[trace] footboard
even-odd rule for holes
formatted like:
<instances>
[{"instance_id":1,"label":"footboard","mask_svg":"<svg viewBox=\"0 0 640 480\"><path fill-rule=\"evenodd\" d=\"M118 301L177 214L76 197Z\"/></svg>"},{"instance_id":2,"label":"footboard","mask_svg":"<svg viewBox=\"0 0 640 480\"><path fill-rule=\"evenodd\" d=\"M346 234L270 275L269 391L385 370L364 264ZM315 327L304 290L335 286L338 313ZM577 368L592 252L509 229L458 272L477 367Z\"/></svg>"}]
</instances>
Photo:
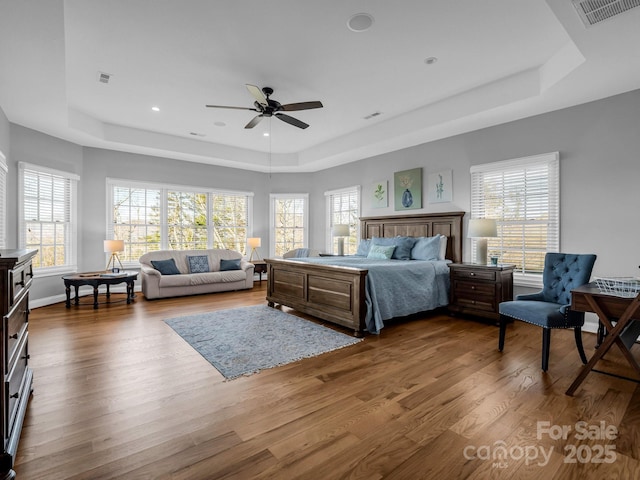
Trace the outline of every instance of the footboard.
<instances>
[{"instance_id":1,"label":"footboard","mask_svg":"<svg viewBox=\"0 0 640 480\"><path fill-rule=\"evenodd\" d=\"M365 277L369 271L362 269L304 263L290 260L266 259L268 273L267 300L270 307L276 304L287 306L299 311L354 330L355 336L361 336L365 328L366 305L365 300Z\"/></svg>"}]
</instances>

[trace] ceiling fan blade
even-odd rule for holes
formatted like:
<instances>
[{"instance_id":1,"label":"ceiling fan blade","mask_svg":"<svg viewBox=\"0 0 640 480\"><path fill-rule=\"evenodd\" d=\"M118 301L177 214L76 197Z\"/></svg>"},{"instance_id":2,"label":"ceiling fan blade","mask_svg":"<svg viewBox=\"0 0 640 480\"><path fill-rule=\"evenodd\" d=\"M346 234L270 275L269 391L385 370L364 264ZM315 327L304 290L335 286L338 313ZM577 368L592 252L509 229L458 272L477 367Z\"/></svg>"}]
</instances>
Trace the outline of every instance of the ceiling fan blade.
<instances>
[{"instance_id":1,"label":"ceiling fan blade","mask_svg":"<svg viewBox=\"0 0 640 480\"><path fill-rule=\"evenodd\" d=\"M213 105L206 105L206 107L211 108L217 108L234 109L243 110L260 111L254 108L230 106L214 105Z\"/></svg>"},{"instance_id":2,"label":"ceiling fan blade","mask_svg":"<svg viewBox=\"0 0 640 480\"><path fill-rule=\"evenodd\" d=\"M264 106L268 106L267 98L259 87L249 84L245 84L246 87L250 94L255 98L258 103Z\"/></svg>"},{"instance_id":3,"label":"ceiling fan blade","mask_svg":"<svg viewBox=\"0 0 640 480\"><path fill-rule=\"evenodd\" d=\"M322 108L323 104L319 101L309 101L311 102L306 102L294 103L282 105L282 111L294 111L311 109Z\"/></svg>"},{"instance_id":4,"label":"ceiling fan blade","mask_svg":"<svg viewBox=\"0 0 640 480\"><path fill-rule=\"evenodd\" d=\"M261 114L255 117L243 128L248 129L255 127L262 119L263 115Z\"/></svg>"},{"instance_id":5,"label":"ceiling fan blade","mask_svg":"<svg viewBox=\"0 0 640 480\"><path fill-rule=\"evenodd\" d=\"M295 118L285 114L280 113L276 113L275 116L281 120L292 125L302 129L306 129L309 125Z\"/></svg>"}]
</instances>

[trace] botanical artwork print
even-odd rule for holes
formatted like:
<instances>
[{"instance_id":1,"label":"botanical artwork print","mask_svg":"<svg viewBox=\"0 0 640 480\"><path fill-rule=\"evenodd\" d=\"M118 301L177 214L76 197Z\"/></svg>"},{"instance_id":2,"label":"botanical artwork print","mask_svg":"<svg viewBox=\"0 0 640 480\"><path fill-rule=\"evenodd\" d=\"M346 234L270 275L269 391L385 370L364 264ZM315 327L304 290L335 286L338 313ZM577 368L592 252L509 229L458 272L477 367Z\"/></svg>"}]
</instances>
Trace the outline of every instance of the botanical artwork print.
<instances>
[{"instance_id":1,"label":"botanical artwork print","mask_svg":"<svg viewBox=\"0 0 640 480\"><path fill-rule=\"evenodd\" d=\"M388 183L385 179L384 181L377 181L372 184L371 204L372 208L384 208L388 206Z\"/></svg>"},{"instance_id":2,"label":"botanical artwork print","mask_svg":"<svg viewBox=\"0 0 640 480\"><path fill-rule=\"evenodd\" d=\"M422 208L422 167L410 170L402 171L394 173L394 209L397 211Z\"/></svg>"},{"instance_id":3,"label":"botanical artwork print","mask_svg":"<svg viewBox=\"0 0 640 480\"><path fill-rule=\"evenodd\" d=\"M440 172L430 174L428 178L428 199L429 203L452 202L452 171L450 170Z\"/></svg>"}]
</instances>

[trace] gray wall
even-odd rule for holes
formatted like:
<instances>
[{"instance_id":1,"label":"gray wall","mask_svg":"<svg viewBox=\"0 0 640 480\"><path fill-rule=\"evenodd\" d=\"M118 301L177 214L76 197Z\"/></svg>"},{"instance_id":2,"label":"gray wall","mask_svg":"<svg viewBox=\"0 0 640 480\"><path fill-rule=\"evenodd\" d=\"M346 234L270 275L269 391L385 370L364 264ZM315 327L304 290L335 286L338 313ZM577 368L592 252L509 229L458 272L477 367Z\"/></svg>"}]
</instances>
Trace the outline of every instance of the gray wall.
<instances>
[{"instance_id":1,"label":"gray wall","mask_svg":"<svg viewBox=\"0 0 640 480\"><path fill-rule=\"evenodd\" d=\"M104 258L102 247L106 226L106 177L254 191L254 235L263 238L262 254L268 252L268 193L310 193L310 248L324 249L326 234L325 191L355 185L363 186L362 216L396 214L393 208L393 172L422 166L424 179L431 173L446 169L453 170L453 202L428 205L423 190L423 208L412 213L469 210L470 182L470 165L556 151L560 151L561 179L561 250L574 253L589 252L598 254L594 275L637 275L640 256L635 244L640 235L640 225L635 207L640 203L640 90L606 99L428 143L314 173L288 174L268 174L92 148L85 148L12 124L7 137L7 120L0 114L0 148L5 149L10 137L9 166L10 198L16 201L16 162L23 161L74 172L81 176L80 188L79 269L84 270L101 269ZM372 209L367 194L373 181L389 180L390 207L384 209ZM61 295L63 287L58 277L35 281L32 297L36 300ZM9 212L9 245L17 241L16 214ZM18 203L9 200L9 210ZM465 251L470 243L465 239Z\"/></svg>"}]
</instances>

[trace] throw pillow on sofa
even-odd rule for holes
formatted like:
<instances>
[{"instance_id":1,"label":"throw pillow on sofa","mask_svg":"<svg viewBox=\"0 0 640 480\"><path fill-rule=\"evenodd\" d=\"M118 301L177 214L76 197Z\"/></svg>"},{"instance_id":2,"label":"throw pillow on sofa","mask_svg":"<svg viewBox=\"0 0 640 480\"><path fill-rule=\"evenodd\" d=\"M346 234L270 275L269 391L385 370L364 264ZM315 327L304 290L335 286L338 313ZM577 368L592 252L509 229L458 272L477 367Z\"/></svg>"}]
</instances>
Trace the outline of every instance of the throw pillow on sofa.
<instances>
[{"instance_id":1,"label":"throw pillow on sofa","mask_svg":"<svg viewBox=\"0 0 640 480\"><path fill-rule=\"evenodd\" d=\"M177 275L181 273L178 269L173 258L166 260L152 260L151 263L154 268L159 271L163 275Z\"/></svg>"},{"instance_id":2,"label":"throw pillow on sofa","mask_svg":"<svg viewBox=\"0 0 640 480\"><path fill-rule=\"evenodd\" d=\"M190 273L200 273L209 272L208 256L204 255L197 256L187 256L187 259Z\"/></svg>"},{"instance_id":3,"label":"throw pillow on sofa","mask_svg":"<svg viewBox=\"0 0 640 480\"><path fill-rule=\"evenodd\" d=\"M237 259L229 260L221 259L220 262L220 271L240 270L241 268L240 263L241 265L241 259Z\"/></svg>"}]
</instances>

